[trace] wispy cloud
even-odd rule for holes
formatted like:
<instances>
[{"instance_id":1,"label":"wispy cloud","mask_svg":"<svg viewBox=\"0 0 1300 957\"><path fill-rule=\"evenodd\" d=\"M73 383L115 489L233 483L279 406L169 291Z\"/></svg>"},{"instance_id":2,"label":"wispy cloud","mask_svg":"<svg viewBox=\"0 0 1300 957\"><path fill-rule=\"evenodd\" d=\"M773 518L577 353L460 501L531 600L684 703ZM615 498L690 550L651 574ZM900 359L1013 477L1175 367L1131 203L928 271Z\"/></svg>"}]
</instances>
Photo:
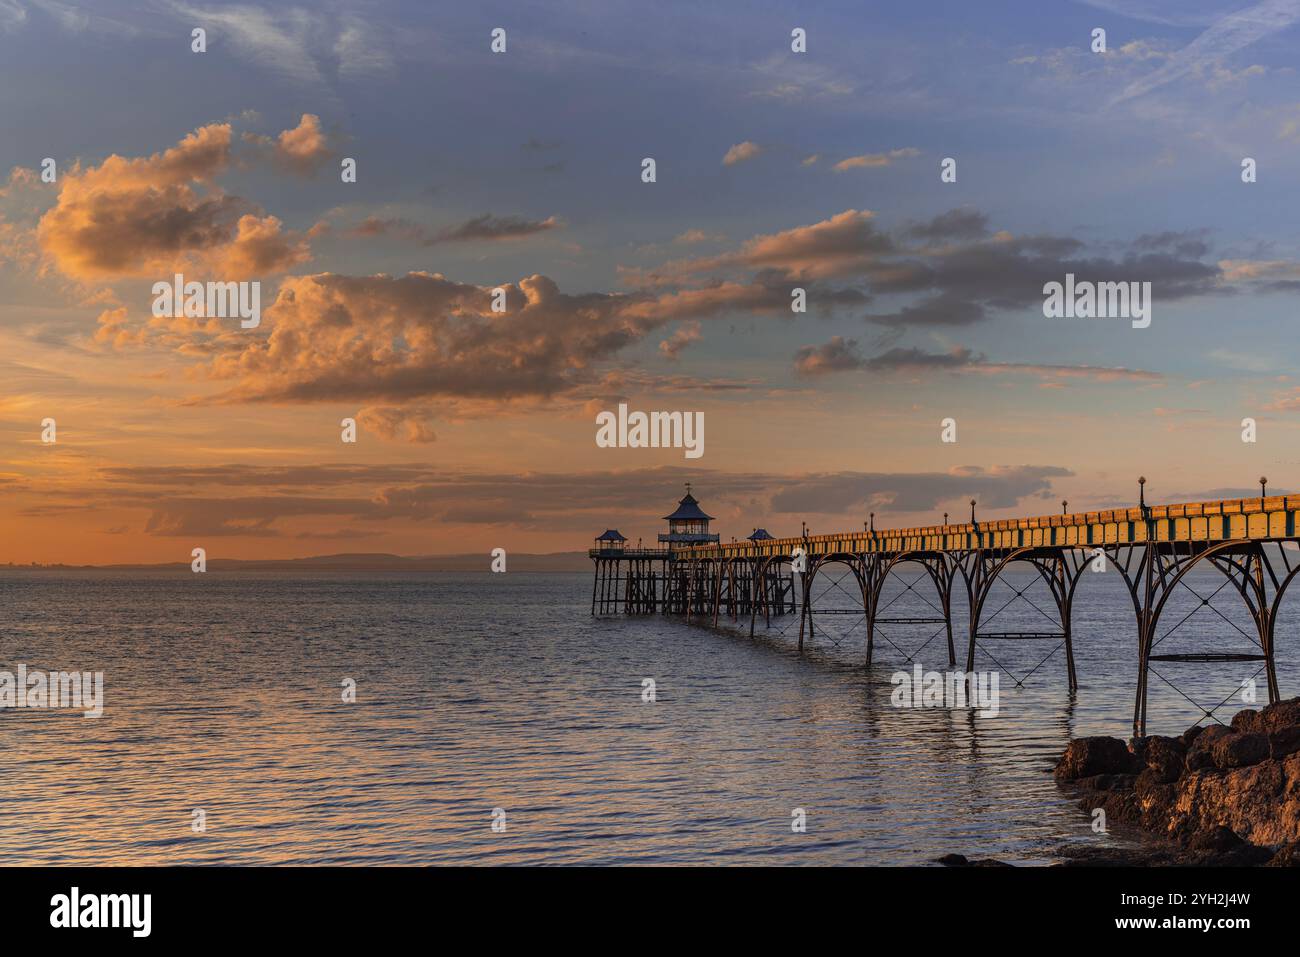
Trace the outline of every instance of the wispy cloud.
<instances>
[{"instance_id":1,"label":"wispy cloud","mask_svg":"<svg viewBox=\"0 0 1300 957\"><path fill-rule=\"evenodd\" d=\"M1160 373L1123 367L1107 367L1082 364L1009 362L992 361L968 348L957 347L945 352L929 352L921 349L896 347L871 358L862 355L856 340L835 336L821 346L804 346L795 353L796 374L812 377L851 371L916 374L930 372L947 374L955 372L976 373L989 375L1022 374L1049 380L1062 378L1083 379L1101 382L1125 381L1153 384L1164 379Z\"/></svg>"},{"instance_id":2,"label":"wispy cloud","mask_svg":"<svg viewBox=\"0 0 1300 957\"><path fill-rule=\"evenodd\" d=\"M515 216L496 217L490 214L483 214L451 227L435 231L403 218L390 218L368 217L351 230L351 234L365 237L394 236L426 247L448 242L495 241L517 239L549 231L561 227L561 222L554 216L541 220L530 220Z\"/></svg>"},{"instance_id":3,"label":"wispy cloud","mask_svg":"<svg viewBox=\"0 0 1300 957\"><path fill-rule=\"evenodd\" d=\"M861 168L881 168L891 165L895 160L914 157L920 155L920 151L916 148L908 147L880 153L856 155L837 162L832 168L838 173Z\"/></svg>"},{"instance_id":4,"label":"wispy cloud","mask_svg":"<svg viewBox=\"0 0 1300 957\"><path fill-rule=\"evenodd\" d=\"M1218 20L1187 46L1170 57L1155 71L1131 83L1110 102L1112 106L1143 95L1225 58L1267 36L1292 26L1300 17L1300 0L1264 0L1253 6L1230 13Z\"/></svg>"}]
</instances>

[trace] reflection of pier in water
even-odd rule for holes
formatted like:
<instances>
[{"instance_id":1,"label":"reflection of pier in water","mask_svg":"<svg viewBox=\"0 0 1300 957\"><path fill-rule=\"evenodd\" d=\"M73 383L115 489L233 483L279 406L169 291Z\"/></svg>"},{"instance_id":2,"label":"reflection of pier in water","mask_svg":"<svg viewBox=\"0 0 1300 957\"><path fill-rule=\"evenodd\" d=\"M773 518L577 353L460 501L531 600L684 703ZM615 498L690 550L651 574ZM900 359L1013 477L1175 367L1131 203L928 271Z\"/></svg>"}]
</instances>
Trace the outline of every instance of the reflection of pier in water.
<instances>
[{"instance_id":1,"label":"reflection of pier in water","mask_svg":"<svg viewBox=\"0 0 1300 957\"><path fill-rule=\"evenodd\" d=\"M671 614L717 626L721 623L793 634L796 617L798 651L821 630L838 635L837 646L860 624L865 638L865 663L870 666L879 638L911 661L919 649L907 653L888 634L901 628L935 628L927 642L945 639L949 666L956 666L959 643L965 646L965 671L975 671L977 651L997 663L993 649L1003 642L1043 641L1051 649L1036 668L1062 651L1070 692L1077 690L1071 614L1076 588L1088 568L1118 570L1131 600L1135 626L1136 691L1133 718L1134 734L1146 733L1148 680L1152 674L1184 694L1151 664L1246 663L1265 679L1269 702L1280 700L1274 656L1275 626L1283 598L1300 568L1299 496L1268 496L1263 478L1259 497L1161 506L1147 505L1141 486L1137 507L1071 514L1065 501L1061 515L978 522L973 500L969 522L913 528L876 530L873 515L861 531L778 539L757 528L745 542L722 543L688 488L657 548L626 548L626 539L613 528L598 538L589 553L595 567L592 614ZM1246 642L1246 650L1171 650L1163 644L1203 608L1215 613ZM1014 602L1026 602L1048 623L1036 630L999 631L994 620ZM1236 593L1250 623L1243 629L1210 602L1226 588ZM1223 576L1219 588L1203 596L1187 577L1196 568L1214 569ZM966 628L961 640L954 634L953 600L958 581L964 585ZM930 612L910 615L891 610L904 593L919 599ZM1182 589L1194 596L1193 610L1179 618L1170 602ZM1034 583L1050 598L1050 612L1026 594ZM1014 567L1030 570L1024 587L1006 572ZM906 586L891 599L882 600L889 581ZM1004 602L990 600L998 584L1013 594ZM910 583L898 575L907 568L916 576Z\"/></svg>"}]
</instances>

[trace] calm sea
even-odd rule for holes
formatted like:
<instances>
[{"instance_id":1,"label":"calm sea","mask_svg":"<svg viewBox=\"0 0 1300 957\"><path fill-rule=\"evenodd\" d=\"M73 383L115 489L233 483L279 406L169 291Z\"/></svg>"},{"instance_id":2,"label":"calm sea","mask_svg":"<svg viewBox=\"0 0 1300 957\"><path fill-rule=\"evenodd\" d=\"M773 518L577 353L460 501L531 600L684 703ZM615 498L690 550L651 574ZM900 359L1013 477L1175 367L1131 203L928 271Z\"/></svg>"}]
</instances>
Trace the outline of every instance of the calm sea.
<instances>
[{"instance_id":1,"label":"calm sea","mask_svg":"<svg viewBox=\"0 0 1300 957\"><path fill-rule=\"evenodd\" d=\"M1115 574L1085 575L1074 610L1080 691L1068 694L1063 656L1053 641L990 642L988 650L1023 686L1001 673L999 715L892 706L890 677L914 656L927 669L947 669L942 635L926 643L936 626L889 626L870 672L862 670L863 634L850 615L824 617L804 659L795 655L796 620L729 635L665 618L592 619L586 574L236 574L59 572L1 571L0 668L103 671L106 709L98 720L57 710L0 710L0 864L849 863L915 865L952 852L1025 864L1050 864L1067 844L1123 841L1091 832L1090 820L1054 783L1049 771L1072 734L1129 734L1136 657L1131 605ZM1202 574L1165 624L1194 614L1164 645L1244 650L1250 626L1225 588L1208 607L1199 603L1222 583ZM1240 687L1255 665L1170 665L1160 671L1195 700L1242 708ZM1199 716L1194 706L1153 675L1150 731L1178 733ZM1282 694L1296 694L1298 604L1288 598L1278 634ZM928 615L929 592L907 574L886 595L900 597L887 614ZM1010 631L1048 626L1040 611L1017 600L990 625ZM1041 589L1025 593L1044 611L1052 611ZM356 682L356 703L341 700L347 679ZM657 701L642 701L646 678L654 679ZM791 830L796 808L806 817L806 833ZM504 812L504 830L493 831L494 808ZM981 651L977 668L997 669ZM199 809L206 829L192 830Z\"/></svg>"}]
</instances>

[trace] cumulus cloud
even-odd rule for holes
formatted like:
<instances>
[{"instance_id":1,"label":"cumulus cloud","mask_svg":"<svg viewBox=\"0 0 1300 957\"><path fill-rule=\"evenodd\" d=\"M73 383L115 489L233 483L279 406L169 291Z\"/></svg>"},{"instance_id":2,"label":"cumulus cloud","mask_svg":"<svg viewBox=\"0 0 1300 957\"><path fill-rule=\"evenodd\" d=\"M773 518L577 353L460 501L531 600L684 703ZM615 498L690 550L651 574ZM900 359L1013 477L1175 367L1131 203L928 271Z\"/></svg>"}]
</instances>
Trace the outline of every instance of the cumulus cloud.
<instances>
[{"instance_id":1,"label":"cumulus cloud","mask_svg":"<svg viewBox=\"0 0 1300 957\"><path fill-rule=\"evenodd\" d=\"M167 151L144 158L128 159L112 154L100 166L64 172L56 206L42 217L37 231L42 246L66 274L83 277L156 272L174 262L179 254L212 248L227 241L246 206L240 199L221 195L200 195L191 184L209 181L229 165L231 130L229 124L215 124L200 128Z\"/></svg>"},{"instance_id":2,"label":"cumulus cloud","mask_svg":"<svg viewBox=\"0 0 1300 957\"><path fill-rule=\"evenodd\" d=\"M1072 273L1081 281L1151 281L1153 294L1165 302L1228 290L1219 264L1202 259L1207 247L1202 236L1194 233L1162 234L1141 237L1119 255L1096 255L1078 238L1050 235L1015 235L1005 231L991 231L985 214L961 207L920 223L904 224L890 231L880 228L872 211L849 209L816 223L751 238L734 251L717 255L669 262L645 275L647 281L656 285L688 284L707 276L750 269L768 285L831 281L812 301L826 302L829 295L838 295L840 303L888 295L902 297L894 309L866 315L870 322L897 327L965 326L981 322L995 313L1042 303L1044 285Z\"/></svg>"},{"instance_id":3,"label":"cumulus cloud","mask_svg":"<svg viewBox=\"0 0 1300 957\"><path fill-rule=\"evenodd\" d=\"M836 372L849 371L862 368L864 363L856 340L835 336L820 346L805 346L800 348L795 355L795 372L802 376L818 376Z\"/></svg>"},{"instance_id":4,"label":"cumulus cloud","mask_svg":"<svg viewBox=\"0 0 1300 957\"><path fill-rule=\"evenodd\" d=\"M34 187L41 181L38 173L33 169L26 167L12 167L7 184L0 188L0 199L9 197L11 193L18 192Z\"/></svg>"},{"instance_id":5,"label":"cumulus cloud","mask_svg":"<svg viewBox=\"0 0 1300 957\"><path fill-rule=\"evenodd\" d=\"M700 324L696 322L690 322L677 329L669 338L659 342L659 349L664 356L671 360L676 360L687 346L701 339L702 335Z\"/></svg>"},{"instance_id":6,"label":"cumulus cloud","mask_svg":"<svg viewBox=\"0 0 1300 957\"><path fill-rule=\"evenodd\" d=\"M222 270L222 278L240 279L263 273L281 271L310 258L304 238L284 231L279 219L263 215L251 202L221 192L213 180L229 167L231 158L231 125L211 124L195 130L171 149L145 157L129 159L112 154L98 166L75 167L61 175L57 203L41 217L36 232L43 253L65 274L78 280L157 275L199 266Z\"/></svg>"},{"instance_id":7,"label":"cumulus cloud","mask_svg":"<svg viewBox=\"0 0 1300 957\"><path fill-rule=\"evenodd\" d=\"M267 338L231 337L209 363L210 376L231 383L217 401L315 402L360 400L383 406L437 398L472 400L503 407L522 400L550 400L593 388L600 378L604 362L671 322L712 318L736 312L789 312L789 292L784 286L732 283L660 294L563 293L551 278L539 275L500 285L505 295L506 312L492 311L493 288L457 282L441 275L421 272L398 277L325 274L289 277L282 281L276 301L263 309L263 323L272 330ZM677 350L694 336L693 326L669 340Z\"/></svg>"},{"instance_id":8,"label":"cumulus cloud","mask_svg":"<svg viewBox=\"0 0 1300 957\"><path fill-rule=\"evenodd\" d=\"M367 407L360 410L357 417L358 424L367 432L376 434L385 439L399 439L416 443L431 443L437 440L431 425L432 413L430 409L385 406L387 407Z\"/></svg>"},{"instance_id":9,"label":"cumulus cloud","mask_svg":"<svg viewBox=\"0 0 1300 957\"><path fill-rule=\"evenodd\" d=\"M1241 284L1249 284L1254 288L1270 292L1283 292L1292 293L1300 288L1300 263L1289 260L1220 260L1218 264L1223 273L1225 281Z\"/></svg>"},{"instance_id":10,"label":"cumulus cloud","mask_svg":"<svg viewBox=\"0 0 1300 957\"><path fill-rule=\"evenodd\" d=\"M1178 255L1197 251L1186 238L1154 236L1119 258L1088 257L1074 238L993 233L979 211L960 209L885 232L869 211L847 210L820 222L752 238L726 253L667 264L654 280L627 293L566 293L543 274L504 284L506 312L491 311L492 286L462 283L436 273L354 276L327 273L286 278L274 302L264 307L265 337L233 336L228 328L199 327L191 320L156 320L170 336L190 338L182 349L206 359L208 375L224 386L214 399L223 402L351 402L377 409L438 408L440 414L498 412L560 401L575 407L594 397L615 394L605 379L618 354L671 323L685 324L661 340L660 353L671 360L702 335L698 322L736 315L771 315L790 320L791 288L804 286L815 309L861 306L879 295L911 296L907 306L865 317L885 325L954 326L974 324L996 310L1041 303L1041 284L1070 272L1116 279L1154 279L1167 298L1218 289L1220 267ZM897 349L867 358L853 339L840 337L796 352L795 371L805 377L857 370L882 373L944 368L968 374L1024 374L1051 382L1070 377L1143 383L1159 379L1152 373L1124 368L998 362L959 348L946 354ZM377 431L417 441L429 440L429 416L374 412ZM132 344L120 314L102 319L99 340L117 345ZM501 220L479 218L441 235L502 235ZM400 222L374 220L368 228L381 232L408 228Z\"/></svg>"},{"instance_id":11,"label":"cumulus cloud","mask_svg":"<svg viewBox=\"0 0 1300 957\"><path fill-rule=\"evenodd\" d=\"M723 165L730 166L755 158L763 152L763 148L751 141L746 141L730 146L722 160Z\"/></svg>"},{"instance_id":12,"label":"cumulus cloud","mask_svg":"<svg viewBox=\"0 0 1300 957\"><path fill-rule=\"evenodd\" d=\"M217 274L236 278L253 277L281 272L310 259L310 251L307 241L299 234L284 230L279 218L269 215L260 217L246 213L238 219L234 235L226 245L213 251L211 262Z\"/></svg>"},{"instance_id":13,"label":"cumulus cloud","mask_svg":"<svg viewBox=\"0 0 1300 957\"><path fill-rule=\"evenodd\" d=\"M1206 251L1202 236L1168 233L1141 237L1118 255L1091 255L1081 241L1069 237L995 232L982 212L962 207L923 221L882 228L871 211L850 209L810 224L754 237L721 254L671 261L653 272L626 271L634 286L629 293L565 293L544 274L502 284L507 311L492 311L492 286L459 282L437 273L349 276L329 273L289 277L263 311L264 335L234 336L227 325L164 318L147 323L151 335L164 335L184 353L205 359L209 376L224 386L214 399L223 402L352 402L377 410L431 409L436 402L439 414L492 412L561 401L577 407L590 398L612 394L604 381L617 355L674 322L682 325L661 340L660 353L671 360L703 335L699 322L737 315L773 315L792 322L791 289L803 287L814 310L860 307L890 296L893 311L879 309L863 318L888 327L968 327L1004 310L1042 304L1042 285L1072 272L1084 279L1151 281L1163 300L1224 290L1223 268L1196 255ZM898 350L864 357L855 339L839 337L795 353L795 373L809 377L854 370L909 373L941 367L969 374L1026 373L1051 382L1071 376L1141 382L1159 377L1132 369L1000 362L960 349L945 353ZM243 213L212 248L208 259L245 272L302 259L307 247L291 240L275 218ZM430 243L502 239L554 228L554 218L538 221L487 215L433 232L406 220L368 219L353 231ZM375 431L416 441L430 440L429 416L374 411ZM136 343L123 314L111 311L100 319L98 341L120 348ZM153 159L154 165L207 169L199 159ZM1282 272L1273 266L1261 271L1276 280Z\"/></svg>"},{"instance_id":14,"label":"cumulus cloud","mask_svg":"<svg viewBox=\"0 0 1300 957\"><path fill-rule=\"evenodd\" d=\"M455 282L437 274L416 273L397 278L387 276L353 277L328 274L287 278L267 314L273 326L269 338L250 342L241 353L221 355L212 364L215 376L237 380L229 399L307 401L357 398L391 402L431 396L461 396L506 400L523 396L553 396L582 379L591 363L610 356L667 319L626 315L627 297L608 295L568 296L550 279L537 275L505 286L507 312L491 311L492 289Z\"/></svg>"},{"instance_id":15,"label":"cumulus cloud","mask_svg":"<svg viewBox=\"0 0 1300 957\"><path fill-rule=\"evenodd\" d=\"M297 127L283 131L275 138L250 133L242 134L245 141L267 148L274 162L282 168L297 175L311 176L327 161L335 156L327 137L322 128L319 117L313 114L303 113Z\"/></svg>"},{"instance_id":16,"label":"cumulus cloud","mask_svg":"<svg viewBox=\"0 0 1300 957\"><path fill-rule=\"evenodd\" d=\"M128 309L119 307L102 311L97 319L97 328L93 338L98 343L119 349L136 342L140 341L140 333L130 328L128 322Z\"/></svg>"},{"instance_id":17,"label":"cumulus cloud","mask_svg":"<svg viewBox=\"0 0 1300 957\"><path fill-rule=\"evenodd\" d=\"M860 275L882 256L897 249L892 239L876 229L872 211L848 209L828 219L809 225L751 238L735 251L713 257L668 263L652 275L664 281L683 281L695 274L738 268L773 270L790 279L811 279Z\"/></svg>"}]
</instances>

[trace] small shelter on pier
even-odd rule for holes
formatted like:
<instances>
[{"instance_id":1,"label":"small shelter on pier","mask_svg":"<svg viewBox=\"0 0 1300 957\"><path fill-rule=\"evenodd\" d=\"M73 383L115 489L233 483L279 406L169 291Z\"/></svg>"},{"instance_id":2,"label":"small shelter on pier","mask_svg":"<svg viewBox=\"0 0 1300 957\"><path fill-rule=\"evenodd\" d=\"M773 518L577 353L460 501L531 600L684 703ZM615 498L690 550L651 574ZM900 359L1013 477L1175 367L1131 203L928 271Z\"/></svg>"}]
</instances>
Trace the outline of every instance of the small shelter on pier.
<instances>
[{"instance_id":1,"label":"small shelter on pier","mask_svg":"<svg viewBox=\"0 0 1300 957\"><path fill-rule=\"evenodd\" d=\"M594 546L596 551L604 553L622 553L626 540L617 529L608 529L594 540Z\"/></svg>"}]
</instances>

